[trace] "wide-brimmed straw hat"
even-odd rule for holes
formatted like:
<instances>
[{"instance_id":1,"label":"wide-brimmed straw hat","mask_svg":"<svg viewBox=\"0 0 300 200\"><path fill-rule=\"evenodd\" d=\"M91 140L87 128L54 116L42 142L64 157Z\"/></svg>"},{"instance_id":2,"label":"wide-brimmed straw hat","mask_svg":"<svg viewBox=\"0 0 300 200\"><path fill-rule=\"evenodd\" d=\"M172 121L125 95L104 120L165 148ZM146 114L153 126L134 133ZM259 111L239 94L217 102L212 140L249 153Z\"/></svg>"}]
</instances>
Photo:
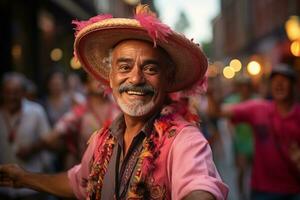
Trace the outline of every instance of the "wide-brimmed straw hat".
<instances>
[{"instance_id":1,"label":"wide-brimmed straw hat","mask_svg":"<svg viewBox=\"0 0 300 200\"><path fill-rule=\"evenodd\" d=\"M82 65L85 70L105 85L109 85L109 76L110 66L107 64L110 51L115 45L124 40L141 40L153 42L154 47L158 46L164 49L169 55L175 65L175 74L174 81L168 92L174 92L193 88L196 90L203 87L206 72L208 64L206 57L200 48L199 45L188 39L183 35L175 32L166 25L160 22L147 6L139 5L136 10L134 19L124 18L113 18L109 15L100 15L92 18L87 21L72 21L76 26L75 40L74 45L74 53Z\"/></svg>"}]
</instances>

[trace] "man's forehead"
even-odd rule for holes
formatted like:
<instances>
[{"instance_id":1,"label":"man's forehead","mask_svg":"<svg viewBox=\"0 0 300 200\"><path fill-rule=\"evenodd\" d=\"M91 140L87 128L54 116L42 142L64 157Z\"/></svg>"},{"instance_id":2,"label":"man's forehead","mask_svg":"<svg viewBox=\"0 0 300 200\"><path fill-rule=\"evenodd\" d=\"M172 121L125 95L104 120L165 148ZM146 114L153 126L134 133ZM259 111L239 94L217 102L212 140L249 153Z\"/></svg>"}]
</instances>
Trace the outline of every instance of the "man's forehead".
<instances>
[{"instance_id":1,"label":"man's forehead","mask_svg":"<svg viewBox=\"0 0 300 200\"><path fill-rule=\"evenodd\" d=\"M125 40L120 42L112 49L113 56L117 51L117 53L128 54L132 53L132 50L140 51L144 51L150 54L160 57L164 58L164 53L162 49L159 47L154 47L152 42L141 40ZM130 47L131 52L127 50L129 50ZM134 48L131 48L132 47Z\"/></svg>"},{"instance_id":2,"label":"man's forehead","mask_svg":"<svg viewBox=\"0 0 300 200\"><path fill-rule=\"evenodd\" d=\"M153 47L153 43L149 42L149 41L134 39L126 39L128 40L123 40L114 45L113 49L116 49L121 46L133 44L138 43L151 46Z\"/></svg>"}]
</instances>

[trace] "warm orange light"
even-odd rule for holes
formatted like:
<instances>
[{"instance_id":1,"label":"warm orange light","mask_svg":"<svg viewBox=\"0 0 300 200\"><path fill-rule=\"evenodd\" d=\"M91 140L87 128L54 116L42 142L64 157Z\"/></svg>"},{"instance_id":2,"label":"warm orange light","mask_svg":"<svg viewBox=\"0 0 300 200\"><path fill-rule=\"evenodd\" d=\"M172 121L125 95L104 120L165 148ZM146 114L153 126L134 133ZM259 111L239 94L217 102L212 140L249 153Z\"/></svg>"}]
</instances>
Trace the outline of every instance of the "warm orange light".
<instances>
[{"instance_id":1,"label":"warm orange light","mask_svg":"<svg viewBox=\"0 0 300 200\"><path fill-rule=\"evenodd\" d=\"M70 64L71 68L76 70L81 68L81 63L73 57L72 59L71 57Z\"/></svg>"},{"instance_id":2,"label":"warm orange light","mask_svg":"<svg viewBox=\"0 0 300 200\"><path fill-rule=\"evenodd\" d=\"M290 48L291 53L295 56L300 57L300 41L298 40L293 42L292 43L291 45Z\"/></svg>"},{"instance_id":3,"label":"warm orange light","mask_svg":"<svg viewBox=\"0 0 300 200\"><path fill-rule=\"evenodd\" d=\"M295 40L300 39L300 21L298 16L292 16L286 21L285 26L286 32L288 37L291 41Z\"/></svg>"},{"instance_id":4,"label":"warm orange light","mask_svg":"<svg viewBox=\"0 0 300 200\"><path fill-rule=\"evenodd\" d=\"M225 78L230 79L234 77L235 76L235 72L233 68L229 66L226 66L223 70L223 74Z\"/></svg>"},{"instance_id":5,"label":"warm orange light","mask_svg":"<svg viewBox=\"0 0 300 200\"><path fill-rule=\"evenodd\" d=\"M254 75L256 75L260 73L261 71L261 65L256 61L251 61L247 66L247 70L249 74Z\"/></svg>"},{"instance_id":6,"label":"warm orange light","mask_svg":"<svg viewBox=\"0 0 300 200\"><path fill-rule=\"evenodd\" d=\"M14 45L12 48L11 52L12 56L16 59L19 59L21 57L22 53L22 49L21 45Z\"/></svg>"},{"instance_id":7,"label":"warm orange light","mask_svg":"<svg viewBox=\"0 0 300 200\"><path fill-rule=\"evenodd\" d=\"M50 54L51 59L54 61L59 61L63 56L63 51L61 50L62 49L56 48L52 50Z\"/></svg>"},{"instance_id":8,"label":"warm orange light","mask_svg":"<svg viewBox=\"0 0 300 200\"><path fill-rule=\"evenodd\" d=\"M241 70L242 66L241 62L237 59L233 59L232 61L231 59L230 65L231 69L232 67L235 72L239 72Z\"/></svg>"}]
</instances>

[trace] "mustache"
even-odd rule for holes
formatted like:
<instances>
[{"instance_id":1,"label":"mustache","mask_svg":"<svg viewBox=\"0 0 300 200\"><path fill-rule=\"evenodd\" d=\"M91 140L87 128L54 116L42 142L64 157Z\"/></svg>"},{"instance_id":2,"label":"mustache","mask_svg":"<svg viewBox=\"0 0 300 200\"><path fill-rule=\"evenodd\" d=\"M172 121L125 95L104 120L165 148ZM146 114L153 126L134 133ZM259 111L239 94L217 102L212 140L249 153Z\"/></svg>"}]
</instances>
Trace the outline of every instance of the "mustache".
<instances>
[{"instance_id":1,"label":"mustache","mask_svg":"<svg viewBox=\"0 0 300 200\"><path fill-rule=\"evenodd\" d=\"M119 89L118 89L120 93L126 92L129 91L135 91L137 92L154 94L156 91L153 87L147 84L139 85L135 85L123 83L123 84L120 85Z\"/></svg>"}]
</instances>

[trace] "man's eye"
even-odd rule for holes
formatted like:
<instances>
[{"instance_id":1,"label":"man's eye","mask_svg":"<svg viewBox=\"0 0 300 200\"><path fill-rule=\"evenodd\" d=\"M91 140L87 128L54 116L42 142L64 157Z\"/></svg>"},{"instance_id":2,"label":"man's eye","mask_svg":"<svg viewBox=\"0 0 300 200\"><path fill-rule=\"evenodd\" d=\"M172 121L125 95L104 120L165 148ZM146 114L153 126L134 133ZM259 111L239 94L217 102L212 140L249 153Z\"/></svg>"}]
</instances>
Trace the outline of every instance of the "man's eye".
<instances>
[{"instance_id":1,"label":"man's eye","mask_svg":"<svg viewBox=\"0 0 300 200\"><path fill-rule=\"evenodd\" d=\"M118 71L125 72L130 70L130 66L126 64L121 64L123 65L120 65L118 69L120 70Z\"/></svg>"},{"instance_id":2,"label":"man's eye","mask_svg":"<svg viewBox=\"0 0 300 200\"><path fill-rule=\"evenodd\" d=\"M157 74L159 71L159 69L157 65L154 65L150 64L152 65L147 65L144 67L144 71L149 74Z\"/></svg>"}]
</instances>

